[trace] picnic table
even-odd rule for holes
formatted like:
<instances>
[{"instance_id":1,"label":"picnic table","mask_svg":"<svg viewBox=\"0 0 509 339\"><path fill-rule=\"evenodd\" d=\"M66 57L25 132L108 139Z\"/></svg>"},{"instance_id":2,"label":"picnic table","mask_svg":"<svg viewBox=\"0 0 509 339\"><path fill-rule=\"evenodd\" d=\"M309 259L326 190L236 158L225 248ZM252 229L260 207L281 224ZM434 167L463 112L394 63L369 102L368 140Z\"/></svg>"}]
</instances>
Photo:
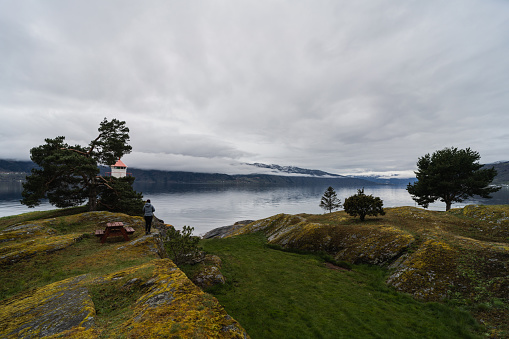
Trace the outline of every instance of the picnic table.
<instances>
[{"instance_id":1,"label":"picnic table","mask_svg":"<svg viewBox=\"0 0 509 339\"><path fill-rule=\"evenodd\" d=\"M104 243L108 237L113 236L123 236L125 241L129 241L129 234L133 234L135 230L131 227L127 227L121 222L112 222L106 224L105 230L99 229L95 231L95 235L101 237L101 243Z\"/></svg>"}]
</instances>

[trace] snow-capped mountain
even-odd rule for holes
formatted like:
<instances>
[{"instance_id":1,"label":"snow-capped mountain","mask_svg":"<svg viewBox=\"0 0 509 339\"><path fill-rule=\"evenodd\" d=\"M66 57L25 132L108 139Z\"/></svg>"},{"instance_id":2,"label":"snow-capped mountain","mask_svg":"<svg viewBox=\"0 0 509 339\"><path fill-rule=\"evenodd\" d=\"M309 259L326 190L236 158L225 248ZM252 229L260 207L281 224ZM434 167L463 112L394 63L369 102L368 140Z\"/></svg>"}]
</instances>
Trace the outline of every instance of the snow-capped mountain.
<instances>
[{"instance_id":1,"label":"snow-capped mountain","mask_svg":"<svg viewBox=\"0 0 509 339\"><path fill-rule=\"evenodd\" d=\"M328 178L334 178L332 177L338 178L345 177L341 175L333 174L318 170L305 169L297 167L291 166L282 166L274 164L250 163L246 164L252 166L264 169L263 174L282 175L288 175L316 177Z\"/></svg>"}]
</instances>

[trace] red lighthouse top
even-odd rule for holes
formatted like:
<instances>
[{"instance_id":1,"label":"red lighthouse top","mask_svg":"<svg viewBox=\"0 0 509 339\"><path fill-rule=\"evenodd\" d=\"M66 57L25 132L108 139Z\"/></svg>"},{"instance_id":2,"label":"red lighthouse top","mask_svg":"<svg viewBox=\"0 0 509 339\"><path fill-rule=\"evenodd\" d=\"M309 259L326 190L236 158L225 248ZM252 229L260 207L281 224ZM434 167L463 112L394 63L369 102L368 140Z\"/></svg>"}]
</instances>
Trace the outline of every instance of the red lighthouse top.
<instances>
[{"instance_id":1,"label":"red lighthouse top","mask_svg":"<svg viewBox=\"0 0 509 339\"><path fill-rule=\"evenodd\" d=\"M117 167L127 167L120 159L112 166Z\"/></svg>"}]
</instances>

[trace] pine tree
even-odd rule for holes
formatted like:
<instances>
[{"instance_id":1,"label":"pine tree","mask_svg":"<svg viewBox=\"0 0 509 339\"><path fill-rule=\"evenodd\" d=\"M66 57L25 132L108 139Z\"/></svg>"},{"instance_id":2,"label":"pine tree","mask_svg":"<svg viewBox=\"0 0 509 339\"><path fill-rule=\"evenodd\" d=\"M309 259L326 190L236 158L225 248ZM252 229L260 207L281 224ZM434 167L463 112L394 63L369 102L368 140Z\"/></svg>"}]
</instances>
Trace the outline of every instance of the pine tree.
<instances>
[{"instance_id":1,"label":"pine tree","mask_svg":"<svg viewBox=\"0 0 509 339\"><path fill-rule=\"evenodd\" d=\"M337 195L334 189L330 186L329 186L325 192L321 199L320 205L319 206L325 210L328 210L330 214L333 210L339 209L341 206L341 200L337 198Z\"/></svg>"},{"instance_id":2,"label":"pine tree","mask_svg":"<svg viewBox=\"0 0 509 339\"><path fill-rule=\"evenodd\" d=\"M132 182L122 185L123 182L113 182L112 177L104 177L100 175L99 165L108 166L113 164L124 155L130 153L132 148L128 143L129 139L129 129L124 122L113 118L110 122L105 118L100 124L98 129L99 135L86 146L66 144L64 136L59 136L53 139L47 138L44 144L31 149L31 159L38 167L31 169L31 175L27 176L26 181L23 185L22 199L21 203L30 207L39 206L41 199L48 199L50 203L60 208L80 205L88 200L89 211L97 211L98 199L103 193L107 195L109 191L114 191L118 195L120 191L130 190L128 199L121 200L122 205L141 202L140 198L132 189ZM105 202L119 201L106 196Z\"/></svg>"},{"instance_id":3,"label":"pine tree","mask_svg":"<svg viewBox=\"0 0 509 339\"><path fill-rule=\"evenodd\" d=\"M489 186L497 174L497 172L493 167L489 168L484 168L478 161L480 157L479 153L467 148L463 150L452 147L434 152L432 155L428 154L418 159L416 175L417 181L413 184L408 184L407 191L412 195L412 199L425 208L431 203L437 200L445 202L447 212L451 207L453 202L461 202L470 197L476 195L486 198L492 198L489 194L498 191L500 187Z\"/></svg>"}]
</instances>

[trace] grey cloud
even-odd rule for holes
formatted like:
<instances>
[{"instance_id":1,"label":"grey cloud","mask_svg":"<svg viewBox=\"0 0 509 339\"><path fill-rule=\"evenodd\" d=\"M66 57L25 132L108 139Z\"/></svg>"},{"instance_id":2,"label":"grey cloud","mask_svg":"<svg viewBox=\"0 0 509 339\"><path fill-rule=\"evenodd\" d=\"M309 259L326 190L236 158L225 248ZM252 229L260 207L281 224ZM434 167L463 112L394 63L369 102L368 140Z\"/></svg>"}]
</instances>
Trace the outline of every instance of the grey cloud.
<instances>
[{"instance_id":1,"label":"grey cloud","mask_svg":"<svg viewBox=\"0 0 509 339\"><path fill-rule=\"evenodd\" d=\"M240 169L231 165L240 162L268 162L340 172L348 169L387 170L399 167L403 170L414 168L417 157L436 149L454 145L478 150L486 161L505 160L507 151L508 89L509 8L504 2L489 0L407 2L337 1L241 1L212 2L146 1L101 1L71 2L62 0L50 2L26 1L7 1L0 4L0 113L4 122L0 131L0 157L28 154L29 145L36 146L45 138L63 134L76 141L90 140L103 116L124 119L131 129L131 142L135 151L130 157L132 163L158 162L172 168ZM17 138L15 150L6 148L11 138Z\"/></svg>"}]
</instances>

